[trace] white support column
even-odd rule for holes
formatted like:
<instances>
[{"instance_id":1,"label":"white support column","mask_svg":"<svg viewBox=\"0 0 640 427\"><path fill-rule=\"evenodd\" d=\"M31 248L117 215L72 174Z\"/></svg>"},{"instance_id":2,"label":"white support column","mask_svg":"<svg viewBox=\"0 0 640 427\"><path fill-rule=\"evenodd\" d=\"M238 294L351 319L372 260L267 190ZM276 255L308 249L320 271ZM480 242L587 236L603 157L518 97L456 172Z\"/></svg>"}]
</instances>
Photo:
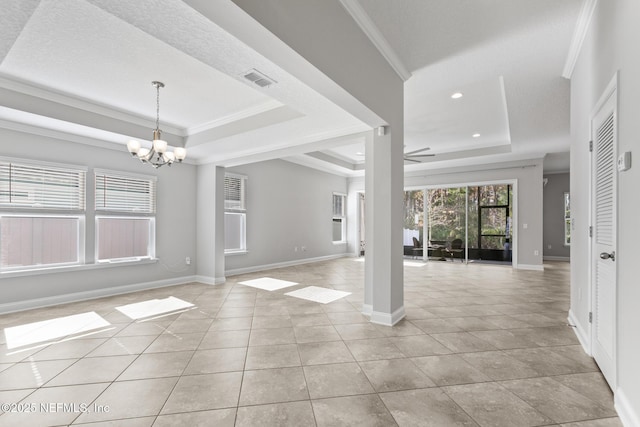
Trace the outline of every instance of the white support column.
<instances>
[{"instance_id":1,"label":"white support column","mask_svg":"<svg viewBox=\"0 0 640 427\"><path fill-rule=\"evenodd\" d=\"M215 283L217 284L226 282L225 273L225 227L224 210L225 200L224 191L225 171L225 167L216 166L215 171L215 179L214 183L215 187L214 193L215 199L215 205L214 214L212 219L215 227L214 238L215 243L214 258Z\"/></svg>"},{"instance_id":2,"label":"white support column","mask_svg":"<svg viewBox=\"0 0 640 427\"><path fill-rule=\"evenodd\" d=\"M224 184L225 168L210 164L198 166L197 177L197 227L198 231L197 240L197 249L196 268L198 281L209 284L220 284L225 282L224 230Z\"/></svg>"},{"instance_id":3,"label":"white support column","mask_svg":"<svg viewBox=\"0 0 640 427\"><path fill-rule=\"evenodd\" d=\"M404 171L402 130L400 125L400 130L389 127L375 129L366 141L365 192L367 196L366 223L365 282L365 292L364 313L371 306L371 322L391 326L405 317L403 289L403 243L402 236Z\"/></svg>"}]
</instances>

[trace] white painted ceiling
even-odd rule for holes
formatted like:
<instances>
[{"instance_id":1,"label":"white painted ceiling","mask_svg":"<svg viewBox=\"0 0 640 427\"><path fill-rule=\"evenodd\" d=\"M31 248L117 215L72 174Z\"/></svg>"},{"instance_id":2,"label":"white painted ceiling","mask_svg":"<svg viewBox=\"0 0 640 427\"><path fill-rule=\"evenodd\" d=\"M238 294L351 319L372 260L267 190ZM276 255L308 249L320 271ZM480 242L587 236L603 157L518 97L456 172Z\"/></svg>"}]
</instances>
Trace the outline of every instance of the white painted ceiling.
<instances>
[{"instance_id":1,"label":"white painted ceiling","mask_svg":"<svg viewBox=\"0 0 640 427\"><path fill-rule=\"evenodd\" d=\"M15 123L83 136L74 140L100 141L104 146L122 150L129 138L150 139L155 119L155 91L150 82L157 79L167 84L160 94L160 127L171 144L187 146L189 159L198 162L216 162L230 166L258 160L279 157L349 176L361 173L364 149L362 132L369 128L179 0L150 0L143 2L104 0L4 0L0 17L0 126L15 127ZM437 155L407 169L415 169L533 158L569 151L569 81L561 77L582 0L356 0L412 75L405 83L405 152L428 147ZM243 74L254 67L278 82L264 90L243 79ZM555 154L549 164L555 170L568 169L567 155ZM464 97L451 100L451 93L461 91Z\"/></svg>"},{"instance_id":2,"label":"white painted ceiling","mask_svg":"<svg viewBox=\"0 0 640 427\"><path fill-rule=\"evenodd\" d=\"M583 1L581 0L357 0L379 32L391 47L411 76L405 83L405 138L406 152L427 146L438 155L422 166L455 165L538 157L544 157L549 153L569 153L569 81L561 77ZM569 169L568 156L555 156L548 168L556 171ZM455 101L449 96L455 92L462 92L465 96ZM482 134L477 139L471 136L476 133ZM421 166L407 165L412 170ZM499 146L509 149L506 154Z\"/></svg>"}]
</instances>

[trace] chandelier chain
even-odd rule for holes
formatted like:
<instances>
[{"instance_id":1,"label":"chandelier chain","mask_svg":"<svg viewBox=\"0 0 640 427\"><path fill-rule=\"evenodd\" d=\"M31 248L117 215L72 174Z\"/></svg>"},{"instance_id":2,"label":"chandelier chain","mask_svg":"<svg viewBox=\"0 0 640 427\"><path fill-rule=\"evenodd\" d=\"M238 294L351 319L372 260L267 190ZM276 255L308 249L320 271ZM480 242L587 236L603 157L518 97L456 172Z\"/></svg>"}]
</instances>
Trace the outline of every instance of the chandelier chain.
<instances>
[{"instance_id":1,"label":"chandelier chain","mask_svg":"<svg viewBox=\"0 0 640 427\"><path fill-rule=\"evenodd\" d=\"M160 84L156 85L157 93L157 97L156 102L157 100L156 119L156 130L159 130L159 116L160 102L159 100Z\"/></svg>"}]
</instances>

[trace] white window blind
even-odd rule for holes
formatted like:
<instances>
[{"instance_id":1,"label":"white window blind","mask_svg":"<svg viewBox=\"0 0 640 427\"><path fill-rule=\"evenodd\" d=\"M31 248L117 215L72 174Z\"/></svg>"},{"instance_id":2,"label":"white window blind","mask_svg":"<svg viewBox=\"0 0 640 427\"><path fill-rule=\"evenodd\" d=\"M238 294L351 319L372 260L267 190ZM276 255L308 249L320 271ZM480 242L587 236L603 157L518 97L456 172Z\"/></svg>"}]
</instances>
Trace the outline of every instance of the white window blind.
<instances>
[{"instance_id":1,"label":"white window blind","mask_svg":"<svg viewBox=\"0 0 640 427\"><path fill-rule=\"evenodd\" d=\"M334 193L333 196L333 208L332 231L332 239L334 243L344 242L346 238L346 229L345 206L346 197L344 194Z\"/></svg>"},{"instance_id":2,"label":"white window blind","mask_svg":"<svg viewBox=\"0 0 640 427\"><path fill-rule=\"evenodd\" d=\"M340 194L333 194L333 216L336 217L344 217L345 215L345 205L344 200L345 202L345 196Z\"/></svg>"},{"instance_id":3,"label":"white window blind","mask_svg":"<svg viewBox=\"0 0 640 427\"><path fill-rule=\"evenodd\" d=\"M246 210L246 184L247 176L227 174L225 176L224 188L225 198L225 209L236 210Z\"/></svg>"},{"instance_id":4,"label":"white window blind","mask_svg":"<svg viewBox=\"0 0 640 427\"><path fill-rule=\"evenodd\" d=\"M226 173L225 176L224 186L225 206L225 253L241 253L247 251L246 238L246 226L247 216L246 196L247 176Z\"/></svg>"},{"instance_id":5,"label":"white window blind","mask_svg":"<svg viewBox=\"0 0 640 427\"><path fill-rule=\"evenodd\" d=\"M114 174L108 172L96 171L95 176L95 210L100 211L142 213L153 214L156 210L156 180L153 176L147 178Z\"/></svg>"},{"instance_id":6,"label":"white window blind","mask_svg":"<svg viewBox=\"0 0 640 427\"><path fill-rule=\"evenodd\" d=\"M85 209L85 182L86 174L85 170L39 165L35 164L31 165L0 160L0 207L8 208L56 210L72 210L76 211Z\"/></svg>"}]
</instances>

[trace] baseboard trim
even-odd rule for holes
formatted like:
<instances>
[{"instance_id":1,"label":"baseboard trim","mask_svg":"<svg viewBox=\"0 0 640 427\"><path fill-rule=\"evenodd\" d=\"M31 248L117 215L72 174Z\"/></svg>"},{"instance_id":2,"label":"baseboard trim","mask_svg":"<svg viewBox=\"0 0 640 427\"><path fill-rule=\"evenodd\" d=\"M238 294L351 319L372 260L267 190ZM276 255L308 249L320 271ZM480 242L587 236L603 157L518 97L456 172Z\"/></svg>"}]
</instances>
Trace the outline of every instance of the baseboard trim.
<instances>
[{"instance_id":1,"label":"baseboard trim","mask_svg":"<svg viewBox=\"0 0 640 427\"><path fill-rule=\"evenodd\" d=\"M543 261L555 261L570 262L570 257L558 256L543 256Z\"/></svg>"},{"instance_id":2,"label":"baseboard trim","mask_svg":"<svg viewBox=\"0 0 640 427\"><path fill-rule=\"evenodd\" d=\"M211 285L215 285L224 284L226 281L226 277L215 277L198 275L194 277L196 282Z\"/></svg>"},{"instance_id":3,"label":"baseboard trim","mask_svg":"<svg viewBox=\"0 0 640 427\"><path fill-rule=\"evenodd\" d=\"M373 306L370 304L363 304L362 309L362 314L366 316L371 316L373 312Z\"/></svg>"},{"instance_id":4,"label":"baseboard trim","mask_svg":"<svg viewBox=\"0 0 640 427\"><path fill-rule=\"evenodd\" d=\"M589 355L591 355L591 349L589 336L586 332L582 326L580 322L578 322L572 310L569 310L568 317L568 321L569 325L575 326L573 329L579 341L585 352Z\"/></svg>"},{"instance_id":5,"label":"baseboard trim","mask_svg":"<svg viewBox=\"0 0 640 427\"><path fill-rule=\"evenodd\" d=\"M390 314L383 312L372 311L370 319L371 323L387 326L392 326L394 325L404 318L406 314L404 306L402 306Z\"/></svg>"},{"instance_id":6,"label":"baseboard trim","mask_svg":"<svg viewBox=\"0 0 640 427\"><path fill-rule=\"evenodd\" d=\"M52 306L60 304L83 301L110 296L125 294L150 289L179 285L195 282L197 276L185 276L183 277L173 278L121 286L97 289L95 290L72 293L33 299L16 302L0 304L0 314L4 314L9 313L32 309Z\"/></svg>"},{"instance_id":7,"label":"baseboard trim","mask_svg":"<svg viewBox=\"0 0 640 427\"><path fill-rule=\"evenodd\" d=\"M640 414L636 411L640 409L640 408L634 408L624 392L619 386L614 394L614 405L616 410L623 425L630 427L636 426L640 426Z\"/></svg>"},{"instance_id":8,"label":"baseboard trim","mask_svg":"<svg viewBox=\"0 0 640 427\"><path fill-rule=\"evenodd\" d=\"M332 255L310 258L288 261L277 263L262 265L234 269L225 271L225 276L232 276L249 273L293 266L330 260L348 257L350 254L344 253L340 254Z\"/></svg>"},{"instance_id":9,"label":"baseboard trim","mask_svg":"<svg viewBox=\"0 0 640 427\"><path fill-rule=\"evenodd\" d=\"M540 271L544 271L544 266L542 265L533 265L523 264L519 264L515 266L516 269L525 270Z\"/></svg>"}]
</instances>

